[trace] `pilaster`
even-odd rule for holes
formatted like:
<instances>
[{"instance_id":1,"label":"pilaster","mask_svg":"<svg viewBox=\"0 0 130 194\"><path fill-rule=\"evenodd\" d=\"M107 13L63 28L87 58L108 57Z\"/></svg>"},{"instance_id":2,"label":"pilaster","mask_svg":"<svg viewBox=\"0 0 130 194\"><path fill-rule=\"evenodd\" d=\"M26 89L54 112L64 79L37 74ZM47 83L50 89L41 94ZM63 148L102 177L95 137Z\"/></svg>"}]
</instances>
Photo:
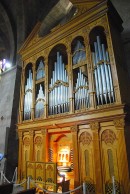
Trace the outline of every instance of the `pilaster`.
<instances>
[{"instance_id":1,"label":"pilaster","mask_svg":"<svg viewBox=\"0 0 130 194\"><path fill-rule=\"evenodd\" d=\"M70 130L71 130L72 136L73 150L73 158L74 164L73 162L74 168L74 187L80 186L79 185L79 176L80 178L79 173L79 164L78 149L78 126L72 126Z\"/></svg>"},{"instance_id":2,"label":"pilaster","mask_svg":"<svg viewBox=\"0 0 130 194\"><path fill-rule=\"evenodd\" d=\"M101 158L100 151L101 153L100 146L100 142L99 131L99 127L100 127L98 122L93 122L91 123L90 124L90 129L92 130L93 138L93 142L94 158L95 171L96 187L96 194L101 194L103 193L102 178L101 160Z\"/></svg>"},{"instance_id":3,"label":"pilaster","mask_svg":"<svg viewBox=\"0 0 130 194\"><path fill-rule=\"evenodd\" d=\"M125 122L124 118L118 118L120 119L115 119L113 122L116 129L117 138L118 144L118 150L117 154L118 160L119 169L119 173L121 188L123 194L125 193L129 193L129 187L128 189L129 181L129 176L128 163L127 156L126 145L124 131L125 133Z\"/></svg>"},{"instance_id":4,"label":"pilaster","mask_svg":"<svg viewBox=\"0 0 130 194\"><path fill-rule=\"evenodd\" d=\"M30 130L29 132L30 140L30 161L33 161L34 157L34 131Z\"/></svg>"},{"instance_id":5,"label":"pilaster","mask_svg":"<svg viewBox=\"0 0 130 194\"><path fill-rule=\"evenodd\" d=\"M44 162L48 162L48 130L44 128L44 129L41 130L42 137L43 139L43 143L42 146L43 144L42 153L42 161Z\"/></svg>"}]
</instances>

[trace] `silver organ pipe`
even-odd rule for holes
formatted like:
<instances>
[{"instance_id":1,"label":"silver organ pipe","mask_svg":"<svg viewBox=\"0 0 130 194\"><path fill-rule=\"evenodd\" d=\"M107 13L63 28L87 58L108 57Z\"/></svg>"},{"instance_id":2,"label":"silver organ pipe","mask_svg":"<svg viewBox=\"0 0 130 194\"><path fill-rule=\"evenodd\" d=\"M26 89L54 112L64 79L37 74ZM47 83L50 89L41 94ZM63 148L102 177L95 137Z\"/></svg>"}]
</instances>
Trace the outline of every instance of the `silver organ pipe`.
<instances>
[{"instance_id":1,"label":"silver organ pipe","mask_svg":"<svg viewBox=\"0 0 130 194\"><path fill-rule=\"evenodd\" d=\"M80 41L77 41L77 43L74 50L73 57L73 65L77 64L82 61L86 59L85 47L84 46Z\"/></svg>"},{"instance_id":2,"label":"silver organ pipe","mask_svg":"<svg viewBox=\"0 0 130 194\"><path fill-rule=\"evenodd\" d=\"M89 108L89 93L88 86L88 82L86 78L81 71L81 68L78 73L78 74L75 90L75 109L78 110L80 109Z\"/></svg>"},{"instance_id":3,"label":"silver organ pipe","mask_svg":"<svg viewBox=\"0 0 130 194\"><path fill-rule=\"evenodd\" d=\"M24 105L24 120L28 120L31 119L31 115L32 101L32 90L33 86L32 75L31 70L29 70L29 75L27 79L26 85L25 86L25 90Z\"/></svg>"},{"instance_id":4,"label":"silver organ pipe","mask_svg":"<svg viewBox=\"0 0 130 194\"><path fill-rule=\"evenodd\" d=\"M92 53L92 57L94 66L94 70L95 84L96 91L97 105L106 104L111 103L115 101L114 96L114 92L112 80L111 67L110 69L109 55L105 48L104 44L101 44L99 35L98 37L97 35L97 40L98 41L94 42L94 48L95 52Z\"/></svg>"},{"instance_id":5,"label":"silver organ pipe","mask_svg":"<svg viewBox=\"0 0 130 194\"><path fill-rule=\"evenodd\" d=\"M35 112L35 117L38 118L42 116L44 112L44 105L45 97L42 87L41 83L40 85L40 88L36 99Z\"/></svg>"},{"instance_id":6,"label":"silver organ pipe","mask_svg":"<svg viewBox=\"0 0 130 194\"><path fill-rule=\"evenodd\" d=\"M44 77L45 76L44 65L43 61L41 60L38 66L37 72L36 75L36 80L38 80Z\"/></svg>"},{"instance_id":7,"label":"silver organ pipe","mask_svg":"<svg viewBox=\"0 0 130 194\"><path fill-rule=\"evenodd\" d=\"M54 64L54 69L52 73L51 83L49 85L49 114L52 115L67 112L69 111L69 87L67 71L66 72L65 66L62 60L62 56L57 51L57 60Z\"/></svg>"}]
</instances>

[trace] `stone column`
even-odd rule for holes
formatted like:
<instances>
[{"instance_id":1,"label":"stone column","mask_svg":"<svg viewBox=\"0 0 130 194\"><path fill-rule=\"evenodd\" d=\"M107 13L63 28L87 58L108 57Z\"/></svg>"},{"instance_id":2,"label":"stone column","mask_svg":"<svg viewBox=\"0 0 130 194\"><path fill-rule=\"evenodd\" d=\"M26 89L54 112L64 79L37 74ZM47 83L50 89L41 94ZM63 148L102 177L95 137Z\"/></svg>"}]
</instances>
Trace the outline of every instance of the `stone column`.
<instances>
[{"instance_id":1,"label":"stone column","mask_svg":"<svg viewBox=\"0 0 130 194\"><path fill-rule=\"evenodd\" d=\"M21 123L23 120L23 112L24 106L23 108L24 104L24 94L25 80L25 68L24 68L21 75L21 85L20 98L20 106L19 104L20 108L19 112L20 110L19 117L19 122Z\"/></svg>"},{"instance_id":2,"label":"stone column","mask_svg":"<svg viewBox=\"0 0 130 194\"><path fill-rule=\"evenodd\" d=\"M22 173L21 175L22 169L22 140L23 134L20 130L18 133L19 139L19 150L18 163L18 181L19 183L22 177Z\"/></svg>"},{"instance_id":3,"label":"stone column","mask_svg":"<svg viewBox=\"0 0 130 194\"><path fill-rule=\"evenodd\" d=\"M122 191L123 194L125 193L129 193L128 189L129 183L129 176L128 163L126 147L125 136L125 123L124 118L118 118L120 119L116 119L112 122L114 122L114 125L116 129L117 139L118 143L118 147L117 150L118 148L117 154L118 160L119 176L120 181L121 185Z\"/></svg>"},{"instance_id":4,"label":"stone column","mask_svg":"<svg viewBox=\"0 0 130 194\"><path fill-rule=\"evenodd\" d=\"M78 127L76 126L72 126L70 130L71 130L72 136L73 151L73 160L74 164L73 162L74 168L74 186L76 189L77 185L78 187L80 183L79 180L79 176L80 178L79 173L79 164L78 149Z\"/></svg>"},{"instance_id":5,"label":"stone column","mask_svg":"<svg viewBox=\"0 0 130 194\"><path fill-rule=\"evenodd\" d=\"M29 160L32 161L34 160L34 131L30 130L29 132L30 140L30 155Z\"/></svg>"},{"instance_id":6,"label":"stone column","mask_svg":"<svg viewBox=\"0 0 130 194\"><path fill-rule=\"evenodd\" d=\"M42 147L43 145L42 152L42 161L44 162L48 162L48 130L46 129L42 129L41 132L43 140L43 142Z\"/></svg>"},{"instance_id":7,"label":"stone column","mask_svg":"<svg viewBox=\"0 0 130 194\"><path fill-rule=\"evenodd\" d=\"M101 194L103 193L102 178L101 160L101 157L100 152L101 152L100 148L100 144L99 129L99 123L97 122L94 122L90 123L90 129L92 130L93 138L93 144L94 158L95 172L96 188L96 194Z\"/></svg>"}]
</instances>

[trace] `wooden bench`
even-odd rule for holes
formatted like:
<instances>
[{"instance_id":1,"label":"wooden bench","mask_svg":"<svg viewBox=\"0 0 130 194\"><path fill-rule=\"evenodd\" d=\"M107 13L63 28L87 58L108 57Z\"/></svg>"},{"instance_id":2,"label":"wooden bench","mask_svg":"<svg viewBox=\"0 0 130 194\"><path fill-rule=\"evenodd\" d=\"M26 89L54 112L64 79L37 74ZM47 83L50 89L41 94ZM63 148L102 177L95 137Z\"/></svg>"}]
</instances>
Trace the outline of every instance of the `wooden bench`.
<instances>
[{"instance_id":1,"label":"wooden bench","mask_svg":"<svg viewBox=\"0 0 130 194\"><path fill-rule=\"evenodd\" d=\"M13 190L13 183L8 183L0 185L0 194L11 194Z\"/></svg>"},{"instance_id":2,"label":"wooden bench","mask_svg":"<svg viewBox=\"0 0 130 194\"><path fill-rule=\"evenodd\" d=\"M17 193L18 194L35 194L36 193L36 189L35 188L31 188L31 189L24 190Z\"/></svg>"}]
</instances>

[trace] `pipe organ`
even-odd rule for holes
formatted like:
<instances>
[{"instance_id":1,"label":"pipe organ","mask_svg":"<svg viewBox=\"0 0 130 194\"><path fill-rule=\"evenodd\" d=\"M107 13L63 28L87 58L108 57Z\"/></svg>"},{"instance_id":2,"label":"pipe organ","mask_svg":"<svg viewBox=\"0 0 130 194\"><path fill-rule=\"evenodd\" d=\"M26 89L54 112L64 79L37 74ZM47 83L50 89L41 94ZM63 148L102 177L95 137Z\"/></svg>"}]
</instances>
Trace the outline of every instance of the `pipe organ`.
<instances>
[{"instance_id":1,"label":"pipe organ","mask_svg":"<svg viewBox=\"0 0 130 194\"><path fill-rule=\"evenodd\" d=\"M105 104L112 103L115 101L114 92L113 82L112 79L110 63L109 58L109 54L104 44L101 44L100 38L101 37L97 36L97 40L98 41L94 42L94 51L96 51L92 53L93 62L94 66L94 71L95 83L96 91L97 105L101 105Z\"/></svg>"},{"instance_id":2,"label":"pipe organ","mask_svg":"<svg viewBox=\"0 0 130 194\"><path fill-rule=\"evenodd\" d=\"M130 103L130 94L126 88L129 88L127 77L121 58L122 55L120 45L120 34L122 27L122 22L118 14L111 4L108 0L97 1L97 0L90 1L86 0L68 0L75 6L77 11L73 17L65 23L66 19L59 25L49 31L49 34L39 37L39 33L43 28L44 25L38 24L20 51L23 61L23 68L21 86L21 90L18 125L19 141L19 172L18 170L19 181L23 182L26 178L26 164L25 157L30 162L52 162L57 163L59 171L65 170L65 177L70 180L70 190L79 186L85 181L89 192L94 194L113 193L112 180L112 176L114 176L116 193L126 194L130 193L130 189L128 159L129 148L126 143L130 140L129 125L129 106L127 107ZM41 175L43 171L41 169L38 173L39 180L42 180ZM73 15L69 13L69 18ZM48 186L51 183L47 182Z\"/></svg>"},{"instance_id":3,"label":"pipe organ","mask_svg":"<svg viewBox=\"0 0 130 194\"><path fill-rule=\"evenodd\" d=\"M69 112L69 91L68 93L69 87L67 71L65 68L65 64L63 63L62 56L58 51L57 53L57 60L54 64L54 69L52 73L51 83L49 85L49 113L50 115L62 113L67 112Z\"/></svg>"},{"instance_id":4,"label":"pipe organ","mask_svg":"<svg viewBox=\"0 0 130 194\"><path fill-rule=\"evenodd\" d=\"M31 119L31 115L32 101L32 94L33 84L32 73L30 69L29 71L29 75L26 81L25 89L24 102L24 120L26 120Z\"/></svg>"}]
</instances>

